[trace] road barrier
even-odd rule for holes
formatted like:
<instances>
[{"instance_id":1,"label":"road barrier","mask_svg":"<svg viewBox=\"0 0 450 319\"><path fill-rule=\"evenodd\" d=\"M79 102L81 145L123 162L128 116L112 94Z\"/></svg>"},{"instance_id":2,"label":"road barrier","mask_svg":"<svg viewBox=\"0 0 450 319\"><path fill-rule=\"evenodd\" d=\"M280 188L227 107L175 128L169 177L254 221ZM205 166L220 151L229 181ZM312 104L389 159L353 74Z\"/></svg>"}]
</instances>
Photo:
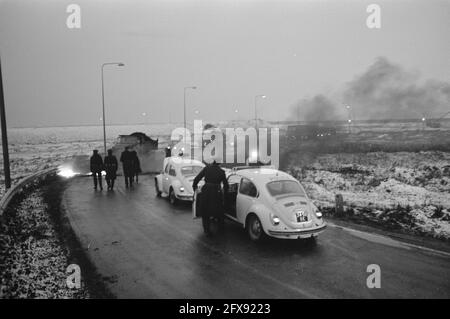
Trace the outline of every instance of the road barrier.
<instances>
[{"instance_id":1,"label":"road barrier","mask_svg":"<svg viewBox=\"0 0 450 319\"><path fill-rule=\"evenodd\" d=\"M6 193L0 201L0 218L2 217L3 213L7 208L9 204L14 197L16 195L22 191L25 187L31 183L44 178L49 175L57 173L58 169L56 168L51 168L39 171L20 180L17 184L12 186Z\"/></svg>"}]
</instances>

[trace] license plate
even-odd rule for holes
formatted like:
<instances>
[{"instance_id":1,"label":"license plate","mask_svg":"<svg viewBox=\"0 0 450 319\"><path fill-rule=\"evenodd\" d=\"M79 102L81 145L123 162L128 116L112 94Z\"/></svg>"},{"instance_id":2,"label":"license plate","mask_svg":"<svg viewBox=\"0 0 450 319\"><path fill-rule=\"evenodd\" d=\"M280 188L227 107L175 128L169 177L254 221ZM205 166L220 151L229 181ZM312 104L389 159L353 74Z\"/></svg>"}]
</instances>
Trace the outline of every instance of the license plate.
<instances>
[{"instance_id":1,"label":"license plate","mask_svg":"<svg viewBox=\"0 0 450 319\"><path fill-rule=\"evenodd\" d=\"M300 212L296 212L295 215L297 222L299 223L308 221L307 216L307 214L301 211Z\"/></svg>"}]
</instances>

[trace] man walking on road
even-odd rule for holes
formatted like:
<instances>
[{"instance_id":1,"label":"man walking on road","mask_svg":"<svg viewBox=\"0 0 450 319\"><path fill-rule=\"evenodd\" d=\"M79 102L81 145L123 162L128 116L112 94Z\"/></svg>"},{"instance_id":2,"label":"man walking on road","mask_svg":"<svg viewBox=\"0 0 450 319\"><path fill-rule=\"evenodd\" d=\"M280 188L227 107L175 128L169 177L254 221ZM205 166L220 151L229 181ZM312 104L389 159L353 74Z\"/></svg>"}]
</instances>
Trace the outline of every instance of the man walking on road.
<instances>
[{"instance_id":1,"label":"man walking on road","mask_svg":"<svg viewBox=\"0 0 450 319\"><path fill-rule=\"evenodd\" d=\"M223 171L215 160L212 164L206 166L202 170L195 178L193 184L194 193L198 184L203 177L205 179L205 183L202 189L200 204L200 208L202 218L202 222L205 234L210 235L211 233L210 225L212 216L218 219L219 227L222 230L224 226L224 217L223 196L220 184L222 183L225 195L229 187L224 170Z\"/></svg>"},{"instance_id":2,"label":"man walking on road","mask_svg":"<svg viewBox=\"0 0 450 319\"><path fill-rule=\"evenodd\" d=\"M116 177L116 175L118 167L118 162L116 157L112 154L112 150L110 149L109 148L108 153L108 154L105 158L104 163L106 174L106 181L108 186L108 190L113 190Z\"/></svg>"},{"instance_id":3,"label":"man walking on road","mask_svg":"<svg viewBox=\"0 0 450 319\"><path fill-rule=\"evenodd\" d=\"M93 154L90 159L90 170L93 176L94 186L94 190L97 190L97 186L99 183L100 190L103 190L102 181L102 177L101 173L103 169L103 162L102 157L98 154L98 150L93 150Z\"/></svg>"},{"instance_id":4,"label":"man walking on road","mask_svg":"<svg viewBox=\"0 0 450 319\"><path fill-rule=\"evenodd\" d=\"M138 181L139 173L141 173L142 172L140 164L140 161L136 151L132 151L133 161L133 179L135 178L136 183L140 182Z\"/></svg>"},{"instance_id":5,"label":"man walking on road","mask_svg":"<svg viewBox=\"0 0 450 319\"><path fill-rule=\"evenodd\" d=\"M125 179L125 184L126 188L132 187L133 185L133 173L134 175L133 166L133 156L131 152L129 151L129 147L127 146L121 155L120 160L122 163L123 167L123 171Z\"/></svg>"}]
</instances>

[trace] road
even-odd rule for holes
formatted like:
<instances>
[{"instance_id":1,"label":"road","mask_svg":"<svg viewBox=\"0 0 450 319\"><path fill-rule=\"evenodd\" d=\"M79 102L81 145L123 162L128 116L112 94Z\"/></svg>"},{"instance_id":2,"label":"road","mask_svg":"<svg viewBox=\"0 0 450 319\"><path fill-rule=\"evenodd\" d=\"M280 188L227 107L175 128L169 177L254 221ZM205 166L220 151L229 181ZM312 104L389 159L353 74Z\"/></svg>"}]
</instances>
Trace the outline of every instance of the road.
<instances>
[{"instance_id":1,"label":"road","mask_svg":"<svg viewBox=\"0 0 450 319\"><path fill-rule=\"evenodd\" d=\"M273 239L261 244L250 242L242 228L230 221L226 224L226 232L219 236L207 237L202 233L201 221L192 219L190 205L171 206L166 199L156 197L152 175L141 176L140 183L131 190L125 189L121 178L117 181L118 187L114 192L94 191L91 179L86 177L72 177L64 194L63 202L73 228L99 272L104 277L111 292L119 298L433 298L450 298L450 254L418 248L386 237L332 225L320 236L315 244L302 241L278 240ZM368 275L367 266L371 264L378 264L381 270L381 288L368 289L366 282Z\"/></svg>"}]
</instances>

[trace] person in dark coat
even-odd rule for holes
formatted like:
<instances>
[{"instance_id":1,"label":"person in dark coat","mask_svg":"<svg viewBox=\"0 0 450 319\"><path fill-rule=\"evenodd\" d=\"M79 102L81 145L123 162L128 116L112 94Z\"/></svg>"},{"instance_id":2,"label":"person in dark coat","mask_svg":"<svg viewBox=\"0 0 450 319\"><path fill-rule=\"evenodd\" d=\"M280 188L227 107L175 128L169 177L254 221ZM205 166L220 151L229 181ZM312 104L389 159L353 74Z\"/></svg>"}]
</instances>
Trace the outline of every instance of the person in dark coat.
<instances>
[{"instance_id":1,"label":"person in dark coat","mask_svg":"<svg viewBox=\"0 0 450 319\"><path fill-rule=\"evenodd\" d=\"M134 186L133 185L133 173L134 175L133 168L133 156L131 152L129 151L129 147L127 146L121 155L120 160L122 162L126 188Z\"/></svg>"},{"instance_id":2,"label":"person in dark coat","mask_svg":"<svg viewBox=\"0 0 450 319\"><path fill-rule=\"evenodd\" d=\"M193 189L196 190L201 179L205 178L205 183L202 189L200 201L200 214L202 218L202 222L204 231L207 235L211 234L210 226L211 218L212 217L216 218L219 223L219 228L223 230L224 222L224 209L223 196L221 188L221 182L223 185L224 192L227 192L229 187L224 170L222 170L215 160L213 163L203 168L193 181Z\"/></svg>"},{"instance_id":3,"label":"person in dark coat","mask_svg":"<svg viewBox=\"0 0 450 319\"><path fill-rule=\"evenodd\" d=\"M106 179L105 177L108 186L108 190L113 190L115 181L117 175L118 163L117 158L112 154L112 150L110 149L108 150L108 154L105 158L104 161L104 165L106 173Z\"/></svg>"},{"instance_id":4,"label":"person in dark coat","mask_svg":"<svg viewBox=\"0 0 450 319\"><path fill-rule=\"evenodd\" d=\"M97 187L99 184L100 190L103 190L102 181L102 177L101 173L103 169L103 162L102 157L98 154L98 150L93 150L93 154L90 159L90 170L93 176L94 185L94 189L97 190Z\"/></svg>"},{"instance_id":5,"label":"person in dark coat","mask_svg":"<svg viewBox=\"0 0 450 319\"><path fill-rule=\"evenodd\" d=\"M140 161L136 151L132 151L133 159L133 179L135 176L135 180L137 184L138 183L138 179L139 173L141 173L142 172L140 164Z\"/></svg>"}]
</instances>

